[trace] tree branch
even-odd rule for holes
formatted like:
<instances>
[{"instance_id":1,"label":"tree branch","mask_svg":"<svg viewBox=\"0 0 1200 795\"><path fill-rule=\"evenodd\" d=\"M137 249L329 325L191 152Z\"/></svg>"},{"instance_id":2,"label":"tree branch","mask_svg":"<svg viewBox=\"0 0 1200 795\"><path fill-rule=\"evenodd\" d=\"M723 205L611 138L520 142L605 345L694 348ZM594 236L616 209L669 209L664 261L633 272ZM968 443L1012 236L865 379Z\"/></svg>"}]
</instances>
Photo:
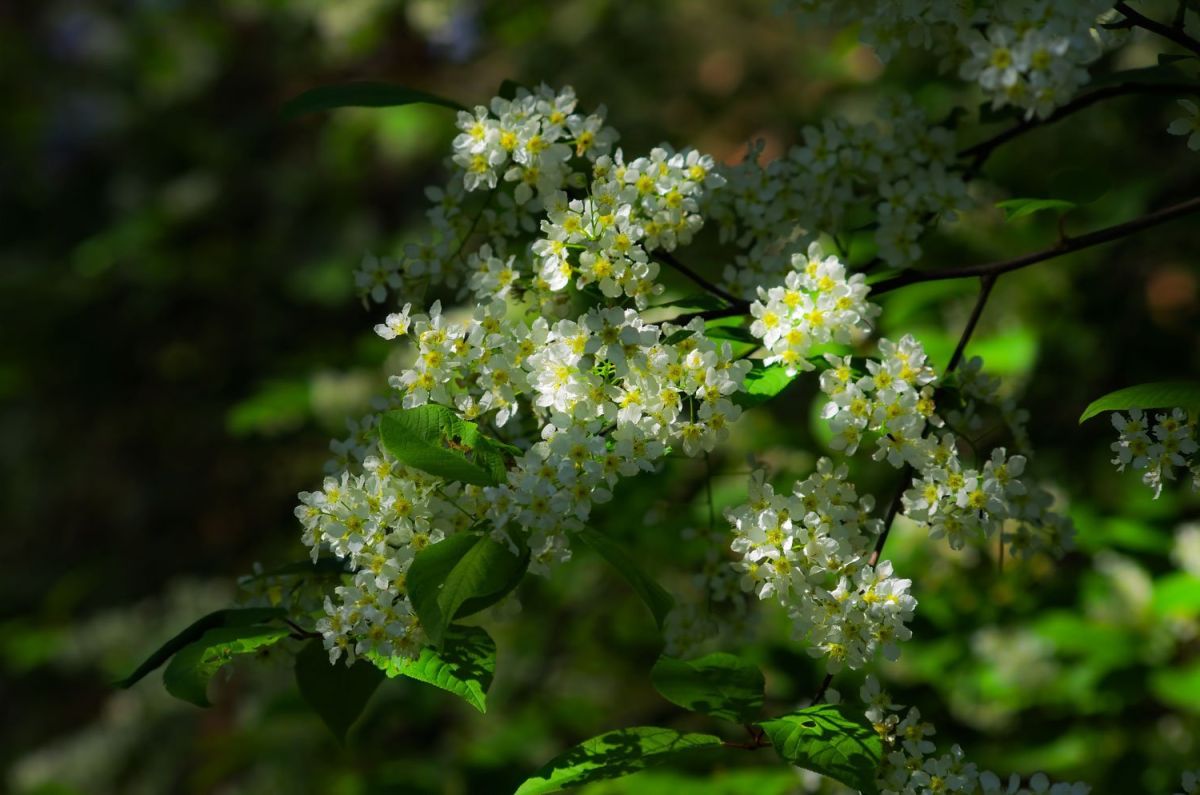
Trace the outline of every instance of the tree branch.
<instances>
[{"instance_id":1,"label":"tree branch","mask_svg":"<svg viewBox=\"0 0 1200 795\"><path fill-rule=\"evenodd\" d=\"M959 158L972 158L973 162L967 167L964 177L969 180L977 174L993 151L1000 146L1030 130L1046 126L1102 101L1119 96L1146 94L1175 96L1181 94L1200 94L1200 85L1182 83L1176 84L1160 84L1140 82L1131 82L1110 86L1085 93L1059 107L1045 118L1035 118L1022 121L987 139L958 152Z\"/></svg>"},{"instance_id":2,"label":"tree branch","mask_svg":"<svg viewBox=\"0 0 1200 795\"><path fill-rule=\"evenodd\" d=\"M736 304L744 304L746 303L721 288L684 264L669 252L662 250L657 250L652 255L655 259L679 272L710 293L726 301Z\"/></svg>"},{"instance_id":3,"label":"tree branch","mask_svg":"<svg viewBox=\"0 0 1200 795\"><path fill-rule=\"evenodd\" d=\"M1180 28L1164 24L1143 15L1132 8L1125 2L1119 2L1113 7L1124 15L1130 26L1139 27L1163 37L1196 54L1200 55L1200 42L1189 35Z\"/></svg>"},{"instance_id":4,"label":"tree branch","mask_svg":"<svg viewBox=\"0 0 1200 795\"><path fill-rule=\"evenodd\" d=\"M879 295L916 283L973 277L996 276L1077 251L1119 239L1192 213L1200 212L1200 196L1185 201L1132 220L1076 237L1063 238L1052 247L1008 260L947 270L933 271L908 270L894 277L877 283L871 290L871 295Z\"/></svg>"}]
</instances>

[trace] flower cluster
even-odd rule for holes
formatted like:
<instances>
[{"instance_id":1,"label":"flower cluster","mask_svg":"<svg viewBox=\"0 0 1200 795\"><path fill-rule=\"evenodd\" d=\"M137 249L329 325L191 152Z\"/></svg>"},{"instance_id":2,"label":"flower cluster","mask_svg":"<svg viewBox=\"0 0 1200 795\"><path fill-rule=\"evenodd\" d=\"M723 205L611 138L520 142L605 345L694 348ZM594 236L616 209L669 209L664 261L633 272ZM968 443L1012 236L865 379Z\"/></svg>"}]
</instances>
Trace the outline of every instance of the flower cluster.
<instances>
[{"instance_id":1,"label":"flower cluster","mask_svg":"<svg viewBox=\"0 0 1200 795\"><path fill-rule=\"evenodd\" d=\"M892 660L900 653L896 644L912 635L905 624L911 618L917 601L908 593L910 581L893 576L890 561L875 566L869 562L875 540L883 529L880 519L870 517L875 501L869 496L858 497L853 484L846 482L847 466L835 467L829 459L821 458L813 475L795 484L792 494L777 494L760 471L751 476L748 503L726 510L726 517L735 529L732 549L743 558L735 566L743 572L742 587L763 599L774 597L788 610L798 636L807 642L811 654L828 656L830 670L862 667L880 648Z\"/></svg>"},{"instance_id":2,"label":"flower cluster","mask_svg":"<svg viewBox=\"0 0 1200 795\"><path fill-rule=\"evenodd\" d=\"M792 270L787 275L783 285L766 289L758 287L758 300L751 304L751 314L755 319L750 330L753 335L760 338L769 355L763 360L767 364L781 363L789 376L816 368L807 358L813 346L833 342L848 344L855 333L865 336L870 330L869 322L878 312L878 308L866 301L868 290L862 273L847 277L844 266L835 256L824 257L819 243L813 243L805 256L798 254L792 256Z\"/></svg>"},{"instance_id":3,"label":"flower cluster","mask_svg":"<svg viewBox=\"0 0 1200 795\"><path fill-rule=\"evenodd\" d=\"M1116 411L1112 415L1112 422L1119 434L1119 439L1110 446L1116 456L1112 461L1120 472L1129 466L1136 470L1144 470L1142 481L1154 490L1156 496L1160 496L1165 480L1174 480L1176 467L1184 468L1191 473L1193 488L1200 489L1200 456L1195 455L1199 448L1196 440L1197 416L1176 408L1168 412L1156 414L1152 419L1139 409L1130 409L1128 417Z\"/></svg>"},{"instance_id":4,"label":"flower cluster","mask_svg":"<svg viewBox=\"0 0 1200 795\"><path fill-rule=\"evenodd\" d=\"M1118 35L1099 24L1099 18L1110 11L1112 4L1101 0L1057 4L1038 0L983 4L930 0L900 4L866 0L832 3L815 0L793 0L792 7L805 17L842 26L860 23L861 37L886 61L905 45L923 48L940 57L945 65L957 65L960 76L978 84L996 108L1012 105L1024 110L1026 117L1046 116L1069 99L1089 78L1086 67L1101 56Z\"/></svg>"},{"instance_id":5,"label":"flower cluster","mask_svg":"<svg viewBox=\"0 0 1200 795\"><path fill-rule=\"evenodd\" d=\"M956 158L953 132L934 123L906 97L882 104L878 123L854 123L841 119L826 120L820 127L808 126L803 131L803 143L791 148L785 157L763 164L761 143L751 148L744 162L721 171L728 184L710 195L706 212L719 223L722 241L732 241L745 250L724 272L730 290L752 298L758 284L780 282L793 256L822 234L837 236L855 231L865 214L879 221L874 236L881 257L892 265L910 264L921 254L917 238L939 217L953 218L954 211L967 203L963 177L952 169Z\"/></svg>"},{"instance_id":6,"label":"flower cluster","mask_svg":"<svg viewBox=\"0 0 1200 795\"><path fill-rule=\"evenodd\" d=\"M724 184L710 156L691 150L675 153L664 147L654 148L650 155L625 163L622 151L597 159L586 198L568 199L566 192L553 193L546 201L547 216L540 226L543 237L532 244L540 280L548 290L561 291L574 278L575 286L581 290L593 284L609 299L627 295L642 309L663 288L655 282L660 266L650 258L654 250L670 251L689 242L703 224L698 205L705 192Z\"/></svg>"},{"instance_id":7,"label":"flower cluster","mask_svg":"<svg viewBox=\"0 0 1200 795\"><path fill-rule=\"evenodd\" d=\"M1197 795L1200 791L1200 769L1195 770L1191 770L1183 772L1181 783L1182 792L1176 795Z\"/></svg>"},{"instance_id":8,"label":"flower cluster","mask_svg":"<svg viewBox=\"0 0 1200 795\"><path fill-rule=\"evenodd\" d=\"M1006 783L994 772L980 769L973 763L967 761L961 748L956 743L946 752L936 756L937 747L929 738L936 734L935 727L922 719L919 710L892 703L891 698L874 677L868 677L860 692L861 699L867 705L866 716L884 741L885 755L877 781L881 795L930 795L934 793L966 793L973 795L1087 795L1091 787L1081 782L1052 784L1043 773L1033 774L1025 787L1019 776L1014 773Z\"/></svg>"},{"instance_id":9,"label":"flower cluster","mask_svg":"<svg viewBox=\"0 0 1200 795\"><path fill-rule=\"evenodd\" d=\"M902 496L905 516L928 526L933 538L945 537L952 548L961 549L968 540L983 541L1002 531L1014 554L1026 555L1039 549L1060 550L1068 545L1073 533L1069 520L1051 510L1053 495L1041 488L1030 488L1020 480L1027 460L1022 454L1009 456L1004 448L995 449L981 469L966 466L959 454L956 433L929 431L946 424L938 414L934 396L935 371L928 365L922 346L908 334L896 344L884 339L879 342L880 360L867 360L865 374L855 370L851 357L826 356L830 367L821 374L820 383L829 400L822 413L833 429L831 447L853 454L868 432L877 434L873 458L913 470L913 484ZM980 364L974 363L965 381L969 399L994 392L991 382L979 375ZM1010 407L1013 422L1024 419Z\"/></svg>"},{"instance_id":10,"label":"flower cluster","mask_svg":"<svg viewBox=\"0 0 1200 795\"><path fill-rule=\"evenodd\" d=\"M435 403L454 407L463 418L522 434L522 417L536 429L500 485L483 487L447 482L396 464L370 444L346 443L347 452L364 452L360 475L348 471L326 481L324 491L302 494L298 515L315 558L322 548L350 564L354 584L338 587L319 626L333 657L374 652L387 655L412 652L420 635L404 592L403 577L415 552L445 536L489 522L494 536L511 540L509 525L527 533L535 571L570 556L566 533L583 527L595 503L606 501L620 477L651 469L670 447L691 455L714 448L741 411L728 399L740 386L750 362L733 360L728 343L717 344L703 336L701 320L686 327L648 325L632 309L594 308L574 320L510 318L505 301L483 303L462 323L449 319L435 302L428 314L414 313L410 304L375 328L386 339L411 339L416 350L413 365L390 378L404 409ZM369 434L373 422L360 426Z\"/></svg>"}]
</instances>

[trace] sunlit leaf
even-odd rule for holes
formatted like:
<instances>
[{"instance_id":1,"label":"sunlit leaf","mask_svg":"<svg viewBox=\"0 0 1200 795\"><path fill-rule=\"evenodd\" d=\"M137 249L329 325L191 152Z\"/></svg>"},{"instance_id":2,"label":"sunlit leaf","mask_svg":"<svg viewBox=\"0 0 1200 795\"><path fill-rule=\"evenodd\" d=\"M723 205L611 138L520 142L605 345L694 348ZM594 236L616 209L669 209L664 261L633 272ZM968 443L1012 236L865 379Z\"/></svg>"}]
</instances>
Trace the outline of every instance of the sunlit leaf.
<instances>
[{"instance_id":1,"label":"sunlit leaf","mask_svg":"<svg viewBox=\"0 0 1200 795\"><path fill-rule=\"evenodd\" d=\"M365 656L391 678L403 676L432 685L460 697L481 712L486 712L486 694L494 676L496 660L496 645L486 631L477 627L452 626L446 633L441 648L423 647L416 658L396 656L386 657L374 652L368 652Z\"/></svg>"},{"instance_id":2,"label":"sunlit leaf","mask_svg":"<svg viewBox=\"0 0 1200 795\"><path fill-rule=\"evenodd\" d=\"M207 696L207 685L218 670L237 656L252 653L277 642L288 635L289 631L286 627L262 625L230 626L208 630L200 638L181 649L173 656L164 671L163 679L166 690L176 697L202 707L211 706Z\"/></svg>"},{"instance_id":3,"label":"sunlit leaf","mask_svg":"<svg viewBox=\"0 0 1200 795\"><path fill-rule=\"evenodd\" d=\"M606 733L583 742L554 759L521 785L515 795L538 795L601 780L623 777L655 765L666 763L698 750L720 748L721 738L705 734L686 734L671 729L654 727L634 727Z\"/></svg>"},{"instance_id":4,"label":"sunlit leaf","mask_svg":"<svg viewBox=\"0 0 1200 795\"><path fill-rule=\"evenodd\" d=\"M1079 419L1080 424L1101 413L1111 411L1126 411L1130 409L1158 409L1181 408L1194 412L1200 411L1200 382L1171 381L1147 383L1120 389L1105 395L1089 404Z\"/></svg>"},{"instance_id":5,"label":"sunlit leaf","mask_svg":"<svg viewBox=\"0 0 1200 795\"><path fill-rule=\"evenodd\" d=\"M836 780L866 795L877 795L876 777L882 757L882 744L878 734L866 719L839 705L814 705L783 717L759 723L784 761Z\"/></svg>"},{"instance_id":6,"label":"sunlit leaf","mask_svg":"<svg viewBox=\"0 0 1200 795\"><path fill-rule=\"evenodd\" d=\"M310 89L288 101L283 107L281 113L286 119L309 113L347 107L392 107L420 103L436 105L458 110L467 110L464 106L452 100L422 91L398 85L378 82L363 81L343 84L322 86Z\"/></svg>"}]
</instances>

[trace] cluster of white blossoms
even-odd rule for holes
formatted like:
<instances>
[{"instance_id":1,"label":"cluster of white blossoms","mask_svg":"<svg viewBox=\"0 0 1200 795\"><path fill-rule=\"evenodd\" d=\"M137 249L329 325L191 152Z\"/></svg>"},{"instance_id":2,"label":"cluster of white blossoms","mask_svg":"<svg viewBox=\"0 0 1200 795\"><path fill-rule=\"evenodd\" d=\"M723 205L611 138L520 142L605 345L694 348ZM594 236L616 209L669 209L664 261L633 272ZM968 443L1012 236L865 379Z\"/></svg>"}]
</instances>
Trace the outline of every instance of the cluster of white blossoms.
<instances>
[{"instance_id":1,"label":"cluster of white blossoms","mask_svg":"<svg viewBox=\"0 0 1200 795\"><path fill-rule=\"evenodd\" d=\"M1091 789L1086 783L1052 783L1043 773L1036 773L1025 783L1014 773L1006 782L992 771L980 770L976 764L967 761L961 747L956 744L947 752L937 754L937 748L930 738L936 734L935 726L921 719L920 711L914 707L906 709L895 703L874 677L868 677L860 691L861 700L867 707L866 716L884 741L885 752L877 783L881 795L940 795L944 793L963 793L967 795L1087 795ZM827 699L836 704L840 697L832 691Z\"/></svg>"},{"instance_id":2,"label":"cluster of white blossoms","mask_svg":"<svg viewBox=\"0 0 1200 795\"><path fill-rule=\"evenodd\" d=\"M933 539L945 537L952 548L960 549L969 541L984 542L1000 530L1014 554L1027 555L1038 550L1060 551L1069 545L1073 532L1070 520L1052 510L1053 496L1042 488L1030 488L1020 478L1027 462L1023 455L1008 455L1004 447L995 449L981 469L967 466L959 455L957 433L931 431L946 425L938 413L934 397L935 371L928 365L923 347L909 334L896 343L883 339L879 342L880 359L867 359L865 373L855 370L850 357L825 356L830 367L821 374L820 386L830 400L822 411L833 432L831 447L853 454L868 433L875 434L874 459L913 470L912 486L903 493L904 515L927 526ZM968 401L993 394L992 382L979 376L979 363L966 372ZM1023 418L1013 410L1009 410L1014 422Z\"/></svg>"},{"instance_id":3,"label":"cluster of white blossoms","mask_svg":"<svg viewBox=\"0 0 1200 795\"><path fill-rule=\"evenodd\" d=\"M1186 771L1183 773L1181 782L1182 792L1176 795L1197 795L1200 791L1200 769Z\"/></svg>"},{"instance_id":4,"label":"cluster of white blossoms","mask_svg":"<svg viewBox=\"0 0 1200 795\"><path fill-rule=\"evenodd\" d=\"M1112 413L1112 422L1119 434L1119 439L1110 446L1116 456L1112 461L1120 472L1128 466L1135 470L1143 470L1142 481L1154 490L1156 498L1160 495L1165 481L1176 479L1176 468L1183 468L1191 475L1193 488L1200 489L1200 456L1195 455L1200 448L1197 444L1197 414L1175 408L1167 412L1154 415L1153 420L1140 409L1131 409L1127 416L1117 412Z\"/></svg>"},{"instance_id":5,"label":"cluster of white blossoms","mask_svg":"<svg viewBox=\"0 0 1200 795\"><path fill-rule=\"evenodd\" d=\"M799 638L808 644L811 655L828 657L830 672L845 666L860 668L881 649L892 660L899 655L898 643L912 636L905 623L911 619L917 601L907 592L912 581L894 577L890 561L870 565L874 543L883 529L881 520L871 516L875 500L869 495L859 497L852 483L846 482L847 466L835 467L829 459L821 458L813 475L795 484L791 494L777 494L760 470L751 477L747 503L726 510L726 517L734 528L733 551L743 558L734 566L742 572L741 586L761 599L776 598L787 610Z\"/></svg>"},{"instance_id":6,"label":"cluster of white blossoms","mask_svg":"<svg viewBox=\"0 0 1200 795\"><path fill-rule=\"evenodd\" d=\"M807 256L796 253L792 257L792 269L787 275L782 286L758 289L758 299L751 304L750 312L755 319L749 331L761 340L768 353L764 364L781 363L789 376L816 368L807 357L814 346L832 342L850 344L855 336L864 336L870 332L870 321L880 310L865 299L869 289L862 274L847 275L844 265L834 256L824 256L819 243L809 245Z\"/></svg>"},{"instance_id":7,"label":"cluster of white blossoms","mask_svg":"<svg viewBox=\"0 0 1200 795\"><path fill-rule=\"evenodd\" d=\"M384 338L413 340L415 363L390 379L405 409L433 403L454 407L462 418L520 432L523 416L536 427L536 435L513 460L505 483L484 487L445 481L397 464L368 444L356 449L368 453L358 473L327 479L324 491L303 494L297 511L314 558L324 549L349 563L354 583L337 588L319 625L332 656L370 651L387 655L413 652L420 636L404 591L404 575L415 552L445 536L487 523L495 537L513 542L509 527L520 528L536 572L569 557L568 533L583 528L595 503L606 502L620 477L650 470L673 447L691 456L714 448L741 410L728 399L740 387L750 362L733 360L728 342L718 345L704 336L700 319L686 327L649 325L632 309L594 308L574 320L510 317L505 301L482 302L465 322L449 321L436 302L427 314L415 314L409 304L375 329Z\"/></svg>"},{"instance_id":8,"label":"cluster of white blossoms","mask_svg":"<svg viewBox=\"0 0 1200 795\"><path fill-rule=\"evenodd\" d=\"M790 6L808 19L841 26L860 25L860 37L886 61L904 47L924 48L939 57L945 68L956 68L962 78L977 83L996 108L1012 105L1024 110L1026 117L1044 117L1071 98L1088 80L1087 66L1101 56L1120 34L1102 27L1100 19L1111 13L1113 3L1102 0L1079 0L1070 3L1045 0L1009 0L1005 2L958 2L954 0L920 0L898 4L873 0L850 0L833 4L824 0L792 0Z\"/></svg>"},{"instance_id":9,"label":"cluster of white blossoms","mask_svg":"<svg viewBox=\"0 0 1200 795\"><path fill-rule=\"evenodd\" d=\"M881 258L895 267L912 263L920 256L919 237L937 218L952 219L956 210L967 203L965 181L953 168L956 160L954 135L948 128L934 124L907 96L881 104L877 123L854 123L841 119L828 119L820 125L803 128L803 143L792 147L785 156L762 164L762 143L753 146L742 163L721 169L727 185L710 195L704 212L718 222L722 241L734 242L743 250L725 270L724 278L730 290L752 299L758 285L779 282L790 266L792 257L823 233L837 238L863 228L870 219L878 222L874 237Z\"/></svg>"}]
</instances>

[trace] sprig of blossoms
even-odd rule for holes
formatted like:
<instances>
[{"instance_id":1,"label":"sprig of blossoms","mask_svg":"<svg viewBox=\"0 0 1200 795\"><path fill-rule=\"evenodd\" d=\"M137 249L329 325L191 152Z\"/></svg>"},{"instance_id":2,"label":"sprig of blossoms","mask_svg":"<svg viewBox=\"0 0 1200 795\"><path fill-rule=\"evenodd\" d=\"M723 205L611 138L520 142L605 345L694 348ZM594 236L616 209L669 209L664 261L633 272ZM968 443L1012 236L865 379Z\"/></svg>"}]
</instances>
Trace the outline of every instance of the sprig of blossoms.
<instances>
[{"instance_id":1,"label":"sprig of blossoms","mask_svg":"<svg viewBox=\"0 0 1200 795\"><path fill-rule=\"evenodd\" d=\"M925 49L940 57L945 68L956 69L961 77L976 83L996 108L1012 105L1024 111L1026 117L1046 117L1058 106L1068 101L1089 79L1087 70L1121 35L1102 26L1102 19L1111 11L1112 3L1103 0L1063 3L1028 0L998 3L965 3L928 0L900 4L868 0L831 3L820 0L793 0L791 7L808 19L841 26L859 24L861 38L887 61L904 46Z\"/></svg>"},{"instance_id":2,"label":"sprig of blossoms","mask_svg":"<svg viewBox=\"0 0 1200 795\"><path fill-rule=\"evenodd\" d=\"M1165 481L1176 479L1176 468L1182 468L1191 475L1193 489L1200 489L1200 456L1195 455L1200 447L1197 443L1197 414L1185 412L1181 407L1149 417L1140 409L1131 409L1127 416L1114 411L1111 420L1120 437L1110 446L1115 455L1112 461L1120 472L1128 466L1135 470L1143 470L1142 481L1154 490L1156 498L1160 495Z\"/></svg>"},{"instance_id":3,"label":"sprig of blossoms","mask_svg":"<svg viewBox=\"0 0 1200 795\"><path fill-rule=\"evenodd\" d=\"M1091 788L1083 782L1052 784L1043 773L1035 773L1024 785L1019 775L1013 774L1006 783L995 772L979 769L975 763L967 761L961 747L956 744L947 752L937 754L937 748L930 738L936 734L935 726L922 719L918 709L893 703L890 696L874 677L868 677L860 690L860 698L866 706L866 716L883 740L885 753L877 781L881 795L939 795L943 793L963 793L969 795L1087 795Z\"/></svg>"},{"instance_id":4,"label":"sprig of blossoms","mask_svg":"<svg viewBox=\"0 0 1200 795\"><path fill-rule=\"evenodd\" d=\"M934 219L953 218L956 210L968 204L963 177L953 169L956 160L955 137L948 128L934 124L909 98L896 98L880 105L877 122L855 123L842 119L826 119L821 126L804 127L802 143L792 147L785 156L767 163L761 162L762 143L752 146L743 162L721 169L727 185L709 196L705 213L718 221L722 241L734 242L744 250L724 272L728 289L751 299L758 285L781 280L793 256L822 234L838 235L855 231L864 212L872 214L879 221L874 236L881 257L894 267L911 263L921 255L918 239Z\"/></svg>"},{"instance_id":5,"label":"sprig of blossoms","mask_svg":"<svg viewBox=\"0 0 1200 795\"><path fill-rule=\"evenodd\" d=\"M945 537L952 548L961 549L969 539L981 543L1001 531L1014 554L1027 555L1039 549L1058 551L1068 546L1074 533L1069 519L1053 511L1053 497L1046 489L1028 487L1021 479L1027 461L1024 455L1009 455L1004 447L995 449L981 468L967 466L960 457L956 433L933 430L947 426L936 410L934 385L938 375L928 364L922 346L908 334L895 344L885 339L879 341L880 359L866 361L866 374L859 375L850 358L825 355L830 367L820 375L821 388L830 398L822 412L833 430L831 447L853 454L868 433L876 435L875 460L885 460L894 467L909 467L913 472L912 486L902 494L904 515L928 527L932 538ZM986 394L977 373L968 372L969 394ZM1014 423L1022 418L1012 411Z\"/></svg>"},{"instance_id":6,"label":"sprig of blossoms","mask_svg":"<svg viewBox=\"0 0 1200 795\"><path fill-rule=\"evenodd\" d=\"M870 331L870 321L880 310L865 300L869 289L862 274L847 276L844 265L834 256L824 256L819 243L812 243L806 256L798 254L792 255L792 269L787 275L782 286L758 289L758 299L751 304L750 312L755 319L750 329L753 335L760 338L769 355L764 360L765 364L781 363L789 376L816 368L806 357L814 346L832 342L849 344L855 335L864 336Z\"/></svg>"},{"instance_id":7,"label":"sprig of blossoms","mask_svg":"<svg viewBox=\"0 0 1200 795\"><path fill-rule=\"evenodd\" d=\"M882 521L871 516L875 501L869 494L859 498L853 485L846 481L847 466L835 467L829 459L821 458L813 475L795 484L791 494L777 494L759 470L751 478L747 503L727 510L725 515L734 528L733 551L743 558L735 565L742 573L741 586L761 599L774 598L787 609L797 636L808 644L811 655L829 657L829 670L862 667L880 649L892 660L899 654L897 643L912 636L907 626L917 602L908 592L911 581L894 577L890 561L871 567L869 560L875 540L882 531Z\"/></svg>"}]
</instances>

